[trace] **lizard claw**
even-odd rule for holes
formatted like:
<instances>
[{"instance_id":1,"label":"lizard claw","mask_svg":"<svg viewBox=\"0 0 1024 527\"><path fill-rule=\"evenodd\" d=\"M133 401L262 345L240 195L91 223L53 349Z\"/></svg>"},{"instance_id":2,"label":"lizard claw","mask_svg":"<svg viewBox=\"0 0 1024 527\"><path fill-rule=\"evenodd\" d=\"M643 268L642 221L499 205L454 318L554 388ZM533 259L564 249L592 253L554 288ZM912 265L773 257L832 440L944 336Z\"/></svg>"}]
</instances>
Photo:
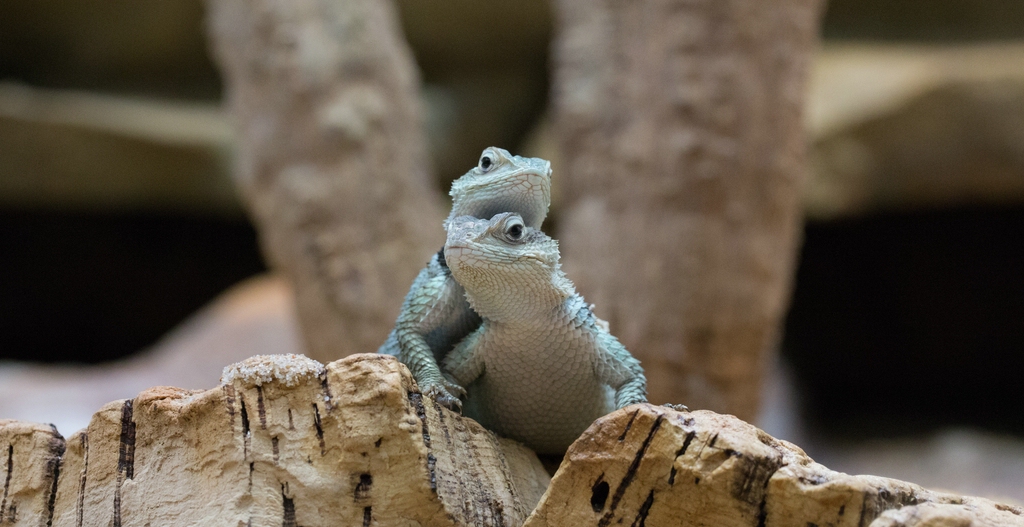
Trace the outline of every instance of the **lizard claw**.
<instances>
[{"instance_id":1,"label":"lizard claw","mask_svg":"<svg viewBox=\"0 0 1024 527\"><path fill-rule=\"evenodd\" d=\"M445 389L451 394L460 399L466 396L466 390L454 380L451 376L446 373L442 373L443 377L442 383Z\"/></svg>"},{"instance_id":2,"label":"lizard claw","mask_svg":"<svg viewBox=\"0 0 1024 527\"><path fill-rule=\"evenodd\" d=\"M452 395L451 391L465 393L463 389L459 386L445 382L444 385L438 384L431 384L424 392L425 395L448 409L461 413L462 407L461 400L456 396ZM457 390L450 390L451 387L457 388Z\"/></svg>"},{"instance_id":3,"label":"lizard claw","mask_svg":"<svg viewBox=\"0 0 1024 527\"><path fill-rule=\"evenodd\" d=\"M689 410L687 406L682 404L666 403L661 406L682 412L688 412Z\"/></svg>"}]
</instances>

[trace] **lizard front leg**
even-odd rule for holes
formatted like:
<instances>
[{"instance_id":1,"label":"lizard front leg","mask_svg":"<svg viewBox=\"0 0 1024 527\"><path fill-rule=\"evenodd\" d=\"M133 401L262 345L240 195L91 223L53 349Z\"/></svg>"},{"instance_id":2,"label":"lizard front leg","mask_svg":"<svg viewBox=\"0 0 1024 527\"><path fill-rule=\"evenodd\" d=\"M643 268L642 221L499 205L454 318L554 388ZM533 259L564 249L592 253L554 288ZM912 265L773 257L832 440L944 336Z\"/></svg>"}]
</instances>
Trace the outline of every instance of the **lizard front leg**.
<instances>
[{"instance_id":1,"label":"lizard front leg","mask_svg":"<svg viewBox=\"0 0 1024 527\"><path fill-rule=\"evenodd\" d=\"M424 270L417 276L404 303L393 332L395 345L390 346L391 337L384 347L386 352L395 354L410 370L424 394L452 410L461 410L461 402L459 398L465 394L465 389L445 377L438 366L439 354L448 350L433 350L427 341L426 334L443 326L446 312L452 308L448 274L440 264L439 259L436 255Z\"/></svg>"},{"instance_id":2,"label":"lizard front leg","mask_svg":"<svg viewBox=\"0 0 1024 527\"><path fill-rule=\"evenodd\" d=\"M612 387L615 391L615 408L619 409L632 404L647 402L647 389L646 378L640 364L625 348L620 342L605 329L595 324L590 327L594 333L597 350L597 373L601 381Z\"/></svg>"},{"instance_id":3,"label":"lizard front leg","mask_svg":"<svg viewBox=\"0 0 1024 527\"><path fill-rule=\"evenodd\" d=\"M634 404L647 402L646 390L646 380L642 374L630 380L616 389L615 396L615 400L616 408L622 408Z\"/></svg>"},{"instance_id":4,"label":"lizard front leg","mask_svg":"<svg viewBox=\"0 0 1024 527\"><path fill-rule=\"evenodd\" d=\"M398 357L410 370L422 392L444 406L452 410L461 411L461 398L466 394L463 387L448 379L443 375L434 357L433 353L421 335L415 334L408 334L399 337L401 344L401 350Z\"/></svg>"},{"instance_id":5,"label":"lizard front leg","mask_svg":"<svg viewBox=\"0 0 1024 527\"><path fill-rule=\"evenodd\" d=\"M445 357L443 366L446 372L458 383L463 386L467 386L483 374L485 367L482 354L478 353L480 337L485 333L485 324L459 342L451 352Z\"/></svg>"}]
</instances>

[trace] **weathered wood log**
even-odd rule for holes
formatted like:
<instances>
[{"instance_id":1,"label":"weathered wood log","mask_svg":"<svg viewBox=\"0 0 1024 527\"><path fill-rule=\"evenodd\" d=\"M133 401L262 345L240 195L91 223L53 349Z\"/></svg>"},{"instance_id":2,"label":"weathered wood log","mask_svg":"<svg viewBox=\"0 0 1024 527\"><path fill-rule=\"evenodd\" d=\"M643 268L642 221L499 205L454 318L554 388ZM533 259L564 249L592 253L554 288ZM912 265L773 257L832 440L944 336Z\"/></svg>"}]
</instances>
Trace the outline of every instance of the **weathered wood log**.
<instances>
[{"instance_id":1,"label":"weathered wood log","mask_svg":"<svg viewBox=\"0 0 1024 527\"><path fill-rule=\"evenodd\" d=\"M776 439L735 417L706 411L680 412L647 404L628 407L598 420L570 448L549 489L524 527L595 525L763 526L861 526L1024 525L1024 509L985 500L931 491L903 481L871 476L852 476L830 470L814 462L798 446Z\"/></svg>"},{"instance_id":2,"label":"weathered wood log","mask_svg":"<svg viewBox=\"0 0 1024 527\"><path fill-rule=\"evenodd\" d=\"M106 526L205 525L313 527L334 525L543 526L601 525L746 527L751 526L1024 526L1024 509L991 501L936 492L893 479L840 474L813 462L802 450L732 416L705 411L683 412L645 404L628 407L597 420L571 447L554 478L550 480L533 453L422 397L406 368L388 356L356 355L324 366L303 356L259 356L226 368L222 385L206 392L154 387L133 399L110 403L96 413L90 425L64 441L52 427L0 420L0 525Z\"/></svg>"},{"instance_id":3,"label":"weathered wood log","mask_svg":"<svg viewBox=\"0 0 1024 527\"><path fill-rule=\"evenodd\" d=\"M420 396L407 369L390 357L360 354L325 366L300 356L257 357L227 368L222 386L205 392L155 387L130 400L112 402L96 413L88 428L70 436L53 505L53 526L208 525L270 526L361 525L521 525L550 480L534 454L517 443L506 440ZM18 467L34 463L39 480L46 472L44 454L55 450L41 440L27 460L18 442L14 458ZM31 510L45 510L47 494L38 491Z\"/></svg>"},{"instance_id":4,"label":"weathered wood log","mask_svg":"<svg viewBox=\"0 0 1024 527\"><path fill-rule=\"evenodd\" d=\"M284 272L294 284L299 318L309 356L327 362L355 352L374 352L390 331L405 293L417 271L443 243L441 199L429 179L429 166L421 124L418 95L419 82L410 52L400 33L392 2L304 0L290 2L235 0L208 0L211 41L225 78L227 99L238 128L236 180L259 229L262 247L272 266Z\"/></svg>"},{"instance_id":5,"label":"weathered wood log","mask_svg":"<svg viewBox=\"0 0 1024 527\"><path fill-rule=\"evenodd\" d=\"M62 456L65 451L65 440L52 426L1 419L0 424L0 492L0 525L18 525L38 527L49 526L53 516L54 502Z\"/></svg>"}]
</instances>

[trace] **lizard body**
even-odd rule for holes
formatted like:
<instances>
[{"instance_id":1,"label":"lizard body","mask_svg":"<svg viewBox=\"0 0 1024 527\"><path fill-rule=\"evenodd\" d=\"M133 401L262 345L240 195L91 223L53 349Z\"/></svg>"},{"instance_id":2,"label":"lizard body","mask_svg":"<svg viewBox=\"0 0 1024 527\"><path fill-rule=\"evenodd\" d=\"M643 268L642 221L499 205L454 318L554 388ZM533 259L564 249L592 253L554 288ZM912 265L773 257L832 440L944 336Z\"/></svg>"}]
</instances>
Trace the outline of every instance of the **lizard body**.
<instances>
[{"instance_id":1,"label":"lizard body","mask_svg":"<svg viewBox=\"0 0 1024 527\"><path fill-rule=\"evenodd\" d=\"M444 254L453 276L464 287L469 304L483 319L481 326L466 337L445 358L442 365L458 384L466 387L465 414L497 433L520 441L542 454L561 454L597 418L623 406L646 401L646 380L639 362L607 330L561 270L557 242L536 229L528 227L517 214L504 213L487 220L466 217L450 220Z\"/></svg>"},{"instance_id":2,"label":"lizard body","mask_svg":"<svg viewBox=\"0 0 1024 527\"><path fill-rule=\"evenodd\" d=\"M423 392L449 408L459 408L463 388L443 376L438 365L452 348L480 325L482 319L468 306L462 286L453 278L446 264L442 248L428 263L415 279L404 301L394 329L378 352L395 356L409 368ZM514 156L503 149L492 147L484 150L477 166L453 182L450 194L453 199L452 211L444 223L445 229L454 218L464 216L487 218L502 212L518 212L531 227L540 228L547 214L550 203L550 163L544 159Z\"/></svg>"}]
</instances>

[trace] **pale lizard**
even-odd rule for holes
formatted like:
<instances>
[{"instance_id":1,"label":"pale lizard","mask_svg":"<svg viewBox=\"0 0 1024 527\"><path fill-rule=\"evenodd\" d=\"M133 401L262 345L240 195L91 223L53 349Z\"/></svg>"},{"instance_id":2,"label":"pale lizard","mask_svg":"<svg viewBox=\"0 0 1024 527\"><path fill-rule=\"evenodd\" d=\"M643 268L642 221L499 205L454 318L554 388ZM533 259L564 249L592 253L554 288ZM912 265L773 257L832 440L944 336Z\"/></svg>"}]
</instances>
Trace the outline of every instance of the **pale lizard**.
<instances>
[{"instance_id":1,"label":"pale lizard","mask_svg":"<svg viewBox=\"0 0 1024 527\"><path fill-rule=\"evenodd\" d=\"M518 440L542 454L561 454L597 418L630 404L646 402L646 380L640 364L602 324L560 268L558 242L526 224L519 214L501 213L488 220L465 217L450 220L444 254L453 276L464 288L470 305L483 319L482 325L459 343L442 362L443 369L466 390L464 413L500 435Z\"/></svg>"},{"instance_id":2,"label":"pale lizard","mask_svg":"<svg viewBox=\"0 0 1024 527\"><path fill-rule=\"evenodd\" d=\"M409 368L422 392L449 408L458 409L463 388L444 377L437 365L456 344L480 325L480 317L470 309L461 286L451 276L441 250L433 257L415 279L404 301L394 329L378 352L395 356ZM452 219L461 216L488 218L500 212L517 212L530 227L540 228L547 214L550 203L551 164L544 159L515 156L500 148L491 147L484 150L476 167L453 182L450 193L453 200L451 213L444 223L446 229Z\"/></svg>"}]
</instances>

